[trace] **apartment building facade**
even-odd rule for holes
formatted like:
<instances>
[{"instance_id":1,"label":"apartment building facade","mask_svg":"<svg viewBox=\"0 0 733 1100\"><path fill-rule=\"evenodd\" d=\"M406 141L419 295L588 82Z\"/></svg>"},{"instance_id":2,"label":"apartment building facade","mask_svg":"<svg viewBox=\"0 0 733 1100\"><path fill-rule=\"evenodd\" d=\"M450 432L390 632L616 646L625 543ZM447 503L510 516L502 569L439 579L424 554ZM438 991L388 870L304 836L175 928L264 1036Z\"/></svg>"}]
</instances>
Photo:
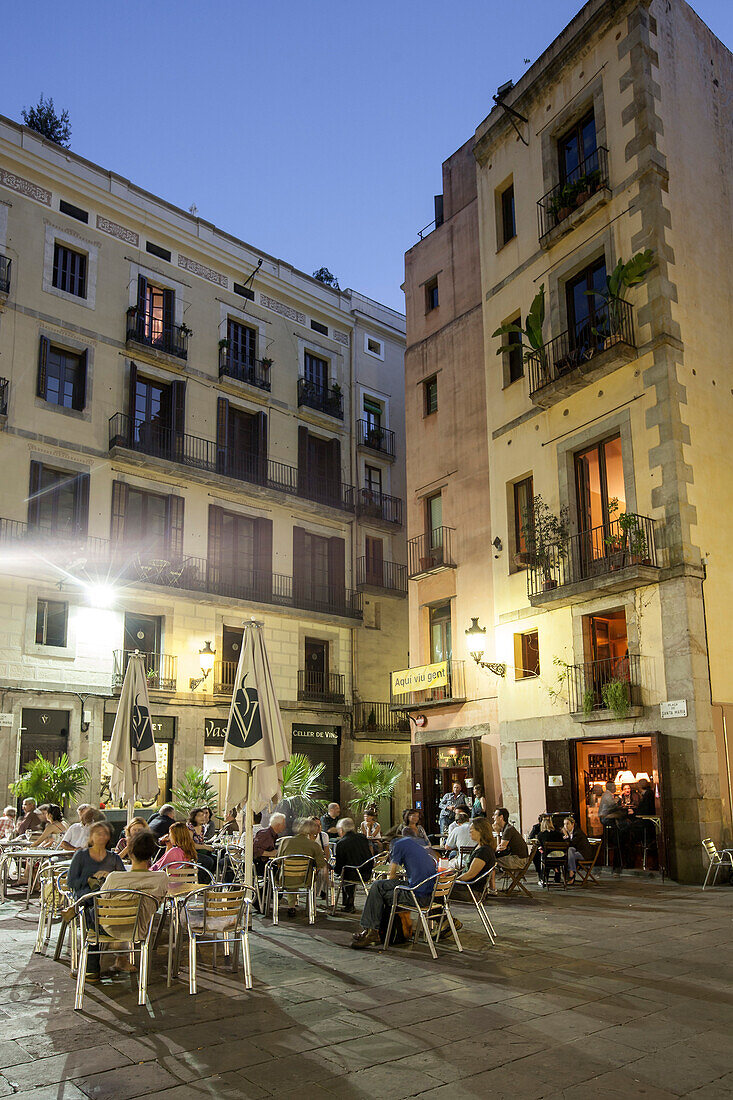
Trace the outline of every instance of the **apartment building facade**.
<instances>
[{"instance_id":1,"label":"apartment building facade","mask_svg":"<svg viewBox=\"0 0 733 1100\"><path fill-rule=\"evenodd\" d=\"M404 502L403 317L355 292L335 290L5 118L0 125L0 371L2 382L0 529L2 774L7 782L36 751L89 761L91 798L105 797L106 750L129 652L144 652L159 750L160 798L167 797L187 766L204 766L224 793L221 753L244 620L261 619L292 749L324 763L325 795L341 798L340 776L368 751L407 768L409 735L389 705L389 671L407 650Z\"/></svg>"},{"instance_id":2,"label":"apartment building facade","mask_svg":"<svg viewBox=\"0 0 733 1100\"><path fill-rule=\"evenodd\" d=\"M502 799L526 831L541 810L572 811L591 834L602 835L596 803L605 781L651 780L655 799L638 864L695 882L702 866L702 838L731 839L730 635L727 629L731 524L723 501L730 476L726 442L732 410L731 360L719 318L732 316L730 168L733 152L725 99L733 74L731 55L683 0L591 0L519 80L499 88L494 108L475 133L491 524L489 534L503 545L490 561L495 658L506 665L498 700ZM540 290L545 294L542 339L520 350L517 333L492 336L503 324L525 324ZM638 284L616 286L613 272L650 249L652 265ZM408 407L408 496L411 423Z\"/></svg>"}]
</instances>

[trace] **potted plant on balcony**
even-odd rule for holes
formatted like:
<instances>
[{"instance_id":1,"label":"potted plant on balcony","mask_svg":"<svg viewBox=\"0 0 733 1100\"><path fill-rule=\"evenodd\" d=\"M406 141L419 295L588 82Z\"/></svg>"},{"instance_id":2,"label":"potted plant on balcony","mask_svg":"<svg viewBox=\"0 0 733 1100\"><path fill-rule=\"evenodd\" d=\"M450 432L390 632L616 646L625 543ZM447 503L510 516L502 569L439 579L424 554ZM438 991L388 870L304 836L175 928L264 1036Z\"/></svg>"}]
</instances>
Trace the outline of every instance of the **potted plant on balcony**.
<instances>
[{"instance_id":1,"label":"potted plant on balcony","mask_svg":"<svg viewBox=\"0 0 733 1100\"><path fill-rule=\"evenodd\" d=\"M220 351L226 350L230 347L230 342L228 338L224 338L219 340L218 345Z\"/></svg>"},{"instance_id":2,"label":"potted plant on balcony","mask_svg":"<svg viewBox=\"0 0 733 1100\"><path fill-rule=\"evenodd\" d=\"M385 434L383 429L379 426L374 425L368 428L366 435L366 441L367 445L377 449L380 449Z\"/></svg>"},{"instance_id":3,"label":"potted plant on balcony","mask_svg":"<svg viewBox=\"0 0 733 1100\"><path fill-rule=\"evenodd\" d=\"M273 364L273 359L268 357L264 357L260 360L262 368L266 371L270 369Z\"/></svg>"},{"instance_id":4,"label":"potted plant on balcony","mask_svg":"<svg viewBox=\"0 0 733 1100\"><path fill-rule=\"evenodd\" d=\"M587 719L592 713L595 708L595 694L592 688L588 687L583 691L582 704L582 712Z\"/></svg>"},{"instance_id":5,"label":"potted plant on balcony","mask_svg":"<svg viewBox=\"0 0 733 1100\"><path fill-rule=\"evenodd\" d=\"M608 332L593 328L594 334L603 339L604 350L623 340L622 329L624 291L643 282L654 263L654 253L650 248L637 253L628 261L619 260L611 273L606 277L606 287L602 290L593 290L584 292L592 296L601 298L606 304L608 313Z\"/></svg>"},{"instance_id":6,"label":"potted plant on balcony","mask_svg":"<svg viewBox=\"0 0 733 1100\"><path fill-rule=\"evenodd\" d=\"M179 332L182 339L185 339L193 335L193 330L188 327L185 323L182 323L179 328Z\"/></svg>"},{"instance_id":7,"label":"potted plant on balcony","mask_svg":"<svg viewBox=\"0 0 733 1100\"><path fill-rule=\"evenodd\" d=\"M615 679L611 679L602 686L601 693L604 706L614 714L616 718L623 719L627 717L630 709L630 696L629 683Z\"/></svg>"},{"instance_id":8,"label":"potted plant on balcony","mask_svg":"<svg viewBox=\"0 0 733 1100\"><path fill-rule=\"evenodd\" d=\"M648 544L647 537L640 517L632 513L619 513L618 522L623 533L625 548L632 563L637 564L650 565L651 561Z\"/></svg>"},{"instance_id":9,"label":"potted plant on balcony","mask_svg":"<svg viewBox=\"0 0 733 1100\"><path fill-rule=\"evenodd\" d=\"M558 205L557 218L560 222L566 219L572 212L576 204L576 196L578 192L578 188L577 184L571 183L565 183L560 190L558 196Z\"/></svg>"},{"instance_id":10,"label":"potted plant on balcony","mask_svg":"<svg viewBox=\"0 0 733 1100\"><path fill-rule=\"evenodd\" d=\"M569 513L567 507L561 507L559 514L554 513L544 501L541 495L537 494L533 499L531 509L527 509L522 519L523 534L528 547L531 567L543 574L543 590L548 591L558 587L561 561L567 556L568 524Z\"/></svg>"},{"instance_id":11,"label":"potted plant on balcony","mask_svg":"<svg viewBox=\"0 0 733 1100\"><path fill-rule=\"evenodd\" d=\"M544 284L541 285L532 302L525 320L525 327L512 323L504 323L492 333L493 337L511 334L519 334L522 338L519 343L524 352L524 360L536 359L538 366L540 379L542 384L549 380L548 376L546 347L543 341L543 329L545 317L545 307ZM504 355L507 351L507 344L502 344L497 350L496 355Z\"/></svg>"}]
</instances>

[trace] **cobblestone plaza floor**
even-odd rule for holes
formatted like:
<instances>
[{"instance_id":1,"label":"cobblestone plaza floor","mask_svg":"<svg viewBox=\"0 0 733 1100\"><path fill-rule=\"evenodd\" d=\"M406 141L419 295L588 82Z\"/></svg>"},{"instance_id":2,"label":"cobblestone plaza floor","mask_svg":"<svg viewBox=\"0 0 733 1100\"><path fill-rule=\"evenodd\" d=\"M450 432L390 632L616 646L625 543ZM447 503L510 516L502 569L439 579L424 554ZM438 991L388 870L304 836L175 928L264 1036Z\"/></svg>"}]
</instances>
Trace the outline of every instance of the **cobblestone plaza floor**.
<instances>
[{"instance_id":1,"label":"cobblestone plaza floor","mask_svg":"<svg viewBox=\"0 0 733 1100\"><path fill-rule=\"evenodd\" d=\"M119 976L88 987L83 1012L75 1012L69 966L33 953L36 917L12 900L0 906L0 1095L23 1100L124 1100L135 1097L187 1100L209 1097L401 1098L546 1097L733 1097L733 888L702 890L644 880L603 878L599 889L534 894L532 900L499 899L491 906L499 945L488 947L475 914L461 904L454 908L463 923L464 954L446 948L434 963L425 948L348 951L355 920L320 916L310 929L302 916L277 928L258 916L251 940L255 988L246 994L241 978L199 967L199 995L189 996L185 973L170 990L165 987L163 947L154 960L147 1007L136 1006L136 980Z\"/></svg>"}]
</instances>

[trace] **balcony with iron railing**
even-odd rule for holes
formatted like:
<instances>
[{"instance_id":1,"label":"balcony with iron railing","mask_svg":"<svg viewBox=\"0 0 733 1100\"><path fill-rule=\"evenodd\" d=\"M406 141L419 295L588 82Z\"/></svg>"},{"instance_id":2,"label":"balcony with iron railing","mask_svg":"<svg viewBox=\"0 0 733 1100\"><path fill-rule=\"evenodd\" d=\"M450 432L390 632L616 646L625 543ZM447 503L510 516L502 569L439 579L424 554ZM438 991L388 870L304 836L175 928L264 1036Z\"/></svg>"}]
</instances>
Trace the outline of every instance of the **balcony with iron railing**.
<instances>
[{"instance_id":1,"label":"balcony with iron railing","mask_svg":"<svg viewBox=\"0 0 733 1100\"><path fill-rule=\"evenodd\" d=\"M355 488L351 489L350 498L353 503L353 508L357 516L361 518L380 521L392 525L401 525L403 516L403 503L401 499L370 488Z\"/></svg>"},{"instance_id":2,"label":"balcony with iron railing","mask_svg":"<svg viewBox=\"0 0 733 1100\"><path fill-rule=\"evenodd\" d=\"M10 290L12 261L9 257L0 254L0 296L4 297L8 295Z\"/></svg>"},{"instance_id":3,"label":"balcony with iron railing","mask_svg":"<svg viewBox=\"0 0 733 1100\"><path fill-rule=\"evenodd\" d=\"M7 416L8 409L9 387L9 381L5 378L0 378L0 416Z\"/></svg>"},{"instance_id":4,"label":"balcony with iron railing","mask_svg":"<svg viewBox=\"0 0 733 1100\"><path fill-rule=\"evenodd\" d=\"M357 561L356 578L357 588L378 589L385 592L390 592L403 596L407 595L407 566L389 561L374 560L363 555Z\"/></svg>"},{"instance_id":5,"label":"balcony with iron railing","mask_svg":"<svg viewBox=\"0 0 733 1100\"><path fill-rule=\"evenodd\" d=\"M445 663L447 667L447 682L439 686L434 686L402 694L395 693L392 685L390 692L390 706L406 711L431 707L450 705L466 702L465 671L465 661L449 659Z\"/></svg>"},{"instance_id":6,"label":"balcony with iron railing","mask_svg":"<svg viewBox=\"0 0 733 1100\"><path fill-rule=\"evenodd\" d=\"M452 539L455 530L447 527L439 527L419 536L409 539L407 543L408 553L408 578L415 579L448 568L456 568L456 563L453 556Z\"/></svg>"},{"instance_id":7,"label":"balcony with iron railing","mask_svg":"<svg viewBox=\"0 0 733 1100\"><path fill-rule=\"evenodd\" d=\"M357 422L357 445L378 453L384 457L395 459L395 432L361 418Z\"/></svg>"},{"instance_id":8,"label":"balcony with iron railing","mask_svg":"<svg viewBox=\"0 0 733 1100\"><path fill-rule=\"evenodd\" d=\"M216 660L214 664L213 677L213 692L216 694L232 694L234 686L238 664L237 660Z\"/></svg>"},{"instance_id":9,"label":"balcony with iron railing","mask_svg":"<svg viewBox=\"0 0 733 1100\"><path fill-rule=\"evenodd\" d=\"M219 377L228 377L269 392L271 388L270 367L269 362L253 358L238 358L229 347L219 347Z\"/></svg>"},{"instance_id":10,"label":"balcony with iron railing","mask_svg":"<svg viewBox=\"0 0 733 1100\"><path fill-rule=\"evenodd\" d=\"M572 714L582 720L607 719L612 715L617 718L638 717L642 704L640 656L636 654L626 654L618 658L605 659L568 666L569 709Z\"/></svg>"},{"instance_id":11,"label":"balcony with iron railing","mask_svg":"<svg viewBox=\"0 0 733 1100\"><path fill-rule=\"evenodd\" d=\"M541 247L548 248L557 239L573 228L607 200L609 195L608 152L605 147L598 147L585 156L584 160L561 181L550 189L538 202L538 228Z\"/></svg>"},{"instance_id":12,"label":"balcony with iron railing","mask_svg":"<svg viewBox=\"0 0 733 1100\"><path fill-rule=\"evenodd\" d=\"M353 708L353 737L358 740L386 740L409 741L411 729L407 712L394 709L389 703L362 701L356 701Z\"/></svg>"},{"instance_id":13,"label":"balcony with iron railing","mask_svg":"<svg viewBox=\"0 0 733 1100\"><path fill-rule=\"evenodd\" d=\"M626 513L600 526L574 534L552 546L530 545L527 557L527 589L530 602L535 607L561 606L585 600L594 595L624 591L658 582L659 564L656 542L657 523L649 517Z\"/></svg>"},{"instance_id":14,"label":"balcony with iron railing","mask_svg":"<svg viewBox=\"0 0 733 1100\"><path fill-rule=\"evenodd\" d=\"M335 383L331 385L323 384L301 377L298 381L298 406L305 406L342 420L344 417L343 394L339 385Z\"/></svg>"},{"instance_id":15,"label":"balcony with iron railing","mask_svg":"<svg viewBox=\"0 0 733 1100\"><path fill-rule=\"evenodd\" d=\"M632 305L622 299L594 300L593 314L551 340L538 351L530 353L527 357L529 376L530 399L538 406L549 407L614 370L622 363L636 358Z\"/></svg>"},{"instance_id":16,"label":"balcony with iron railing","mask_svg":"<svg viewBox=\"0 0 733 1100\"><path fill-rule=\"evenodd\" d=\"M131 307L126 314L126 341L184 360L187 360L187 347L190 331L186 326L167 323L147 313L139 311L136 307Z\"/></svg>"},{"instance_id":17,"label":"balcony with iron railing","mask_svg":"<svg viewBox=\"0 0 733 1100\"><path fill-rule=\"evenodd\" d=\"M345 692L345 678L343 674L310 670L298 670L298 681L297 696L299 701L306 701L339 705L345 705L346 701Z\"/></svg>"},{"instance_id":18,"label":"balcony with iron railing","mask_svg":"<svg viewBox=\"0 0 733 1100\"><path fill-rule=\"evenodd\" d=\"M160 653L142 653L144 660L146 678L149 689L172 692L176 691L177 673L177 656ZM113 654L113 690L119 691L122 686L127 665L131 656L138 651L128 650L115 650Z\"/></svg>"}]
</instances>

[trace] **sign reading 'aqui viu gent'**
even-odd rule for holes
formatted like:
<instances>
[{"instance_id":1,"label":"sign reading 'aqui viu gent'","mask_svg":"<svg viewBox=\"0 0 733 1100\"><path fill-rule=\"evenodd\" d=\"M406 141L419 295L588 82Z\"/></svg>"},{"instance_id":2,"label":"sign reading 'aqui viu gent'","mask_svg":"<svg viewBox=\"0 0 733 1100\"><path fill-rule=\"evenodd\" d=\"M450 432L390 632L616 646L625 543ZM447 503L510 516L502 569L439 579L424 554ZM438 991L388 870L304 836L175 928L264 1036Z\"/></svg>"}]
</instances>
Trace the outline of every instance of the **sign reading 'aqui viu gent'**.
<instances>
[{"instance_id":1,"label":"sign reading 'aqui viu gent'","mask_svg":"<svg viewBox=\"0 0 733 1100\"><path fill-rule=\"evenodd\" d=\"M399 671L391 673L392 687L392 694L396 696L426 689L432 687L447 686L448 680L447 661L442 661L427 665Z\"/></svg>"}]
</instances>

